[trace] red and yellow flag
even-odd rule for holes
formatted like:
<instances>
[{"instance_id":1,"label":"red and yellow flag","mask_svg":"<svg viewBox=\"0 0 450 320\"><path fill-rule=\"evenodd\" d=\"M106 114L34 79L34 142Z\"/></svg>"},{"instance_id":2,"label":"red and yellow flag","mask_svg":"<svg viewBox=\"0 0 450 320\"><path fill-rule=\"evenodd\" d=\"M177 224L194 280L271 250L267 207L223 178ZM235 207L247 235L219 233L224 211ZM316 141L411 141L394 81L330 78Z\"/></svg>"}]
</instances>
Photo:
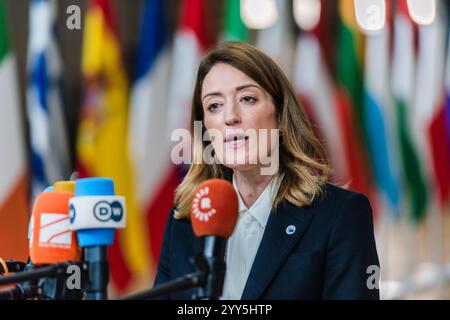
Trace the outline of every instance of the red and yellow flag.
<instances>
[{"instance_id":1,"label":"red and yellow flag","mask_svg":"<svg viewBox=\"0 0 450 320\"><path fill-rule=\"evenodd\" d=\"M128 154L127 137L129 85L125 70L115 22L110 2L106 0L91 0L88 9L85 20L82 59L82 71L84 79L84 94L77 140L77 166L81 177L91 176L110 177L114 179L116 194L125 196L127 203L127 227L117 233L116 240L110 251L111 273L112 282L121 294L128 290L132 280L137 280L148 275L150 252L143 222L144 216L139 212L136 200L132 173Z\"/></svg>"}]
</instances>

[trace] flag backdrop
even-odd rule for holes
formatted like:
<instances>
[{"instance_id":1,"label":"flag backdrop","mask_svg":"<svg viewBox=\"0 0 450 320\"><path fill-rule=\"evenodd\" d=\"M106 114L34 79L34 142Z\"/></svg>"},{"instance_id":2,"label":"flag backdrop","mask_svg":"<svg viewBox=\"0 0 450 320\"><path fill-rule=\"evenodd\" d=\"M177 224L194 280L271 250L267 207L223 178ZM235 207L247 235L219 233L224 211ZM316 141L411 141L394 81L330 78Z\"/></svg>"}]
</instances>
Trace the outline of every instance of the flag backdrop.
<instances>
[{"instance_id":1,"label":"flag backdrop","mask_svg":"<svg viewBox=\"0 0 450 320\"><path fill-rule=\"evenodd\" d=\"M435 73L432 83L435 96L434 100L433 110L428 131L428 137L431 149L434 175L438 190L439 200L443 203L447 202L450 197L450 145L447 137L446 110L445 75L443 66L445 65L445 54L447 34L446 29L448 25L448 17L443 13L445 4L441 0L437 0L437 12L435 21L433 25L436 29L435 44L434 49L436 53L433 69Z\"/></svg>"},{"instance_id":2,"label":"flag backdrop","mask_svg":"<svg viewBox=\"0 0 450 320\"><path fill-rule=\"evenodd\" d=\"M169 95L169 131L179 128L189 128L191 98L193 93L198 65L204 52L211 44L211 39L208 34L207 23L207 18L205 8L206 1L202 0L185 0L180 3L180 21L175 36L173 46L173 54L171 78L170 79L171 83Z\"/></svg>"},{"instance_id":3,"label":"flag backdrop","mask_svg":"<svg viewBox=\"0 0 450 320\"><path fill-rule=\"evenodd\" d=\"M337 108L335 96L337 95L327 64L325 63L324 48L327 45L324 36L328 21L325 10L322 9L320 22L311 31L302 31L298 37L294 64L293 83L301 101L312 123L313 128L326 147L329 155L332 168L332 177L333 181L339 184L344 184L349 180L348 165L346 158L342 127L338 120Z\"/></svg>"},{"instance_id":4,"label":"flag backdrop","mask_svg":"<svg viewBox=\"0 0 450 320\"><path fill-rule=\"evenodd\" d=\"M63 108L61 62L58 50L56 36L57 9L55 0L32 0L30 7L30 17L29 32L27 110L31 147L32 169L32 195L33 199L48 186L59 180L69 180L70 172L69 154L65 112Z\"/></svg>"},{"instance_id":5,"label":"flag backdrop","mask_svg":"<svg viewBox=\"0 0 450 320\"><path fill-rule=\"evenodd\" d=\"M394 216L398 219L400 212L400 189L399 184L397 147L394 123L394 115L389 83L390 53L390 20L387 16L385 27L381 30L374 34L367 36L365 46L364 110L362 119L367 132L368 145L370 153L371 166L374 179L377 187L381 193L389 211Z\"/></svg>"},{"instance_id":6,"label":"flag backdrop","mask_svg":"<svg viewBox=\"0 0 450 320\"><path fill-rule=\"evenodd\" d=\"M445 79L445 89L446 101L445 112L446 116L447 138L447 144L450 144L450 20L448 21L449 25L447 28L448 35L447 42L448 40L447 55L446 60Z\"/></svg>"},{"instance_id":7,"label":"flag backdrop","mask_svg":"<svg viewBox=\"0 0 450 320\"><path fill-rule=\"evenodd\" d=\"M275 1L278 14L278 18L274 24L266 29L260 30L257 32L256 46L267 54L279 64L287 75L290 77L292 72L295 46L294 27L291 5L290 1L280 0L272 0Z\"/></svg>"},{"instance_id":8,"label":"flag backdrop","mask_svg":"<svg viewBox=\"0 0 450 320\"><path fill-rule=\"evenodd\" d=\"M390 211L399 215L398 206L406 202L408 216L420 223L436 202L436 209L444 212L450 197L450 32L442 0L437 0L437 19L430 25L419 26L411 20L405 0L396 1L393 23L376 35L364 36L356 24L353 0L341 0L336 3L323 0L320 24L315 29L298 33L293 18L292 1L276 0L279 20L266 30L248 30L243 22L240 13L241 0L223 0L222 17L220 26L210 24L212 8L219 8L216 2L201 0L184 0L177 2L176 13L168 7L172 3L161 0L142 0L138 37L124 58L113 8L115 1L90 0L83 16L82 74L83 88L76 145L76 167L81 177L98 176L114 178L116 193L127 197L127 229L117 232L114 245L109 250L112 283L119 293L151 285L151 276L155 275L166 219L173 205L174 192L188 166L176 166L170 158L175 141L169 141L175 129L189 127L192 94L199 61L215 41L213 32L218 31L221 41L231 40L252 42L275 59L288 74L317 132L329 151L335 182L368 195L375 213L382 207L375 201L378 189L390 205ZM36 195L54 181L68 179L71 169L61 82L64 71L57 43L57 15L56 0L31 0L30 5L25 100L29 130L31 171L27 172L23 119L19 103L14 56L8 39L3 4L0 0L0 91L3 101L0 123L0 149L0 257L26 259L29 199L28 178L32 183L32 196ZM170 16L179 18L174 35L169 34ZM59 25L66 22L59 16Z\"/></svg>"},{"instance_id":9,"label":"flag backdrop","mask_svg":"<svg viewBox=\"0 0 450 320\"><path fill-rule=\"evenodd\" d=\"M353 1L339 0L340 22L338 40L337 57L338 99L338 121L340 121L344 136L346 157L348 162L350 181L350 189L361 192L370 197L372 206L377 205L372 195L372 181L369 162L367 141L365 129L363 125L363 79L362 70L363 66L362 62L363 54L363 37L358 28L354 14L354 8Z\"/></svg>"},{"instance_id":10,"label":"flag backdrop","mask_svg":"<svg viewBox=\"0 0 450 320\"><path fill-rule=\"evenodd\" d=\"M415 62L416 58L415 51L415 35L413 23L408 13L406 0L402 0L398 2L396 13L394 17L393 51L392 58L392 93L395 105L396 117L396 122L401 168L400 174L406 202L409 215L414 221L418 221L424 216L429 195L422 165L418 156L418 151L412 133L413 128L412 123L412 116L414 108L414 88Z\"/></svg>"},{"instance_id":11,"label":"flag backdrop","mask_svg":"<svg viewBox=\"0 0 450 320\"><path fill-rule=\"evenodd\" d=\"M448 145L446 137L444 110L445 97L444 90L445 41L447 35L444 31L444 26L447 26L445 19L442 15L441 2L437 1L437 12L435 21L431 24L418 27L418 38L417 71L415 76L416 86L414 101L415 105L412 115L412 121L414 128L414 138L417 144L419 157L425 170L428 187L432 191L436 190L438 194L437 199L444 201L448 196L450 181Z\"/></svg>"},{"instance_id":12,"label":"flag backdrop","mask_svg":"<svg viewBox=\"0 0 450 320\"><path fill-rule=\"evenodd\" d=\"M6 259L14 259L25 261L28 257L28 249L27 232L29 216L28 197L28 182L27 163L25 157L25 144L22 114L19 99L16 72L16 64L9 41L3 0L0 0L0 93L2 100L0 122L0 148L1 152L0 161L0 257Z\"/></svg>"},{"instance_id":13,"label":"flag backdrop","mask_svg":"<svg viewBox=\"0 0 450 320\"><path fill-rule=\"evenodd\" d=\"M158 260L166 219L173 202L173 193L178 181L176 178L168 181L165 175L170 163L170 137L167 132L168 110L167 100L168 94L166 89L169 85L170 49L168 41L165 2L161 0L144 0L142 14L139 41L137 52L133 87L132 91L129 130L129 143L132 156L137 197L143 216L147 220L146 224L152 255L152 270L148 271L154 276L156 273L155 262ZM162 197L160 193L166 193L167 197Z\"/></svg>"},{"instance_id":14,"label":"flag backdrop","mask_svg":"<svg viewBox=\"0 0 450 320\"><path fill-rule=\"evenodd\" d=\"M176 166L170 158L170 152L173 145L170 140L173 130L180 128L189 129L191 97L195 80L197 68L204 50L210 45L207 34L207 20L205 12L205 0L185 0L180 5L180 18L178 28L175 35L171 56L171 70L169 79L167 104L158 106L166 108L161 119L161 133L157 136L161 137L165 136L165 143L160 151L161 141L156 146L164 159L160 164L157 183L149 195L146 207L147 213L147 229L152 239L152 250L156 261L158 260L166 221L173 204L175 189L181 181L186 166Z\"/></svg>"},{"instance_id":15,"label":"flag backdrop","mask_svg":"<svg viewBox=\"0 0 450 320\"><path fill-rule=\"evenodd\" d=\"M248 41L249 31L243 21L242 21L240 12L241 0L225 0L225 11L223 27L222 34L222 41Z\"/></svg>"},{"instance_id":16,"label":"flag backdrop","mask_svg":"<svg viewBox=\"0 0 450 320\"><path fill-rule=\"evenodd\" d=\"M107 0L94 0L89 2L88 10L85 18L82 59L82 71L85 83L84 90L83 104L80 116L77 144L77 160L80 177L94 176L114 178L116 194L125 196L127 200L127 227L117 232L115 242L110 251L111 271L112 281L120 292L126 289L133 279L138 279L148 273L149 263L148 242L143 223L143 215L139 213L132 173L129 159L127 139L128 113L128 82L123 63L121 51L111 2Z\"/></svg>"}]
</instances>

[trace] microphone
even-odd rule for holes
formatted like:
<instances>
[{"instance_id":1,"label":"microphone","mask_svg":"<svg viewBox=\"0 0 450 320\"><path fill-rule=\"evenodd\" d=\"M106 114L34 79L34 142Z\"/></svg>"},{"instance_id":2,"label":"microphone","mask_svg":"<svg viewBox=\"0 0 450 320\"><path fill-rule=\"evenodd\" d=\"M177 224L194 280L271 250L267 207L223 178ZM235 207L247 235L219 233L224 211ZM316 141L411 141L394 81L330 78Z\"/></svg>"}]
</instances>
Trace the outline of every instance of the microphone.
<instances>
[{"instance_id":1,"label":"microphone","mask_svg":"<svg viewBox=\"0 0 450 320\"><path fill-rule=\"evenodd\" d=\"M113 245L115 229L121 228L125 228L126 224L125 197L115 195L113 180L108 178L84 178L76 180L75 189L75 196L70 201L70 221L71 229L76 231L78 240L80 247L85 248L85 259L88 269L88 278L86 290L86 300L98 300L107 299L107 288L109 280L109 265L107 251L107 245Z\"/></svg>"},{"instance_id":2,"label":"microphone","mask_svg":"<svg viewBox=\"0 0 450 320\"><path fill-rule=\"evenodd\" d=\"M133 294L120 298L120 300L132 300L153 299L167 296L169 294L194 288L195 289L195 298L200 299L218 299L222 294L225 271L225 261L224 257L226 241L232 233L236 225L238 214L238 197L233 187L228 181L220 179L210 179L200 184L194 194L191 210L191 222L195 235L203 240L203 253L195 259L193 262L197 268L196 272L188 274L168 282L156 286L149 290Z\"/></svg>"},{"instance_id":3,"label":"microphone","mask_svg":"<svg viewBox=\"0 0 450 320\"><path fill-rule=\"evenodd\" d=\"M70 229L69 201L74 195L74 181L58 181L53 186L53 190L48 192L42 193L38 198L33 209L34 227L32 232L33 236L30 241L30 258L34 265L51 264L59 264L69 262L80 262L82 253L77 240L76 233ZM40 288L42 288L42 296L46 299L81 299L82 295L81 288L68 288L67 283L67 275L66 270L69 265L64 265L59 268L65 272L58 272L56 277L51 277L43 279L38 283Z\"/></svg>"},{"instance_id":4,"label":"microphone","mask_svg":"<svg viewBox=\"0 0 450 320\"><path fill-rule=\"evenodd\" d=\"M75 181L57 181L52 185L47 187L43 192L49 192L58 191L69 192L73 195L75 191ZM31 218L29 223L28 230L28 240L30 240L31 232L33 226L32 224L33 220Z\"/></svg>"},{"instance_id":5,"label":"microphone","mask_svg":"<svg viewBox=\"0 0 450 320\"><path fill-rule=\"evenodd\" d=\"M33 207L29 228L29 238L30 262L22 272L0 278L0 282L8 283L19 282L26 282L22 284L17 284L15 288L10 290L10 299L25 299L38 296L51 299L76 299L81 297L81 290L76 288L68 289L66 281L67 277L66 272L68 266L79 262L81 254L75 233L70 230L69 213L69 199L73 197L73 193L56 191L52 189L42 193L37 197Z\"/></svg>"},{"instance_id":6,"label":"microphone","mask_svg":"<svg viewBox=\"0 0 450 320\"><path fill-rule=\"evenodd\" d=\"M33 209L32 216L30 242L30 258L33 264L38 266L51 264L72 263L81 261L81 251L79 247L75 232L70 230L69 201L74 195L73 190L73 183L62 181L55 183L51 191L45 192L39 195L35 202ZM81 289L69 289L66 282L67 278L66 270L68 265L62 266L49 266L48 268L55 270L56 277L50 277L41 279L38 283L43 298L48 299L80 299L82 295ZM65 185L72 185L72 188L60 188ZM35 268L31 265L30 269Z\"/></svg>"},{"instance_id":7,"label":"microphone","mask_svg":"<svg viewBox=\"0 0 450 320\"><path fill-rule=\"evenodd\" d=\"M222 179L210 179L201 183L195 192L191 209L191 222L195 235L203 240L203 255L198 259L197 264L200 270L204 272L205 276L203 285L196 290L196 298L201 299L215 300L219 299L222 293L226 267L225 262L225 249L227 240L234 230L238 216L238 199L237 194L231 183Z\"/></svg>"},{"instance_id":8,"label":"microphone","mask_svg":"<svg viewBox=\"0 0 450 320\"><path fill-rule=\"evenodd\" d=\"M70 261L79 261L81 257L81 252L78 247L76 235L70 228L69 205L69 200L73 197L73 193L58 191L42 192L36 199L33 209L30 224L31 230L29 246L30 250L30 258L33 264L37 265L46 264L53 264Z\"/></svg>"}]
</instances>

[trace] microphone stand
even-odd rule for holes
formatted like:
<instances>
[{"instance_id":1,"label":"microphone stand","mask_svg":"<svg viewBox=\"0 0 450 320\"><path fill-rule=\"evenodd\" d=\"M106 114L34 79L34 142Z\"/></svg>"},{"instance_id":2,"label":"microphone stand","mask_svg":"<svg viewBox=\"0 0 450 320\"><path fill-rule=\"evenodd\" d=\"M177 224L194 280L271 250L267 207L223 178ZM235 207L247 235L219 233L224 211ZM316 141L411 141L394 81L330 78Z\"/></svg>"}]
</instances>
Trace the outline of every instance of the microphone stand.
<instances>
[{"instance_id":1,"label":"microphone stand","mask_svg":"<svg viewBox=\"0 0 450 320\"><path fill-rule=\"evenodd\" d=\"M119 298L118 300L135 300L154 299L165 296L168 294L183 291L194 288L196 288L203 283L204 276L204 272L195 272L197 273L192 273L179 278L157 286L149 290Z\"/></svg>"},{"instance_id":2,"label":"microphone stand","mask_svg":"<svg viewBox=\"0 0 450 320\"><path fill-rule=\"evenodd\" d=\"M37 298L41 297L42 289L38 285L38 279L28 279L22 283L16 283L14 288L3 291L0 292L0 300L24 300L32 298ZM35 268L37 267L30 262L24 266L23 271L18 274L16 273L12 275L21 275L25 272L27 276L31 273L35 274ZM11 280L11 275L8 276L0 277L0 280L7 278L6 280Z\"/></svg>"},{"instance_id":3,"label":"microphone stand","mask_svg":"<svg viewBox=\"0 0 450 320\"><path fill-rule=\"evenodd\" d=\"M189 274L163 284L156 286L152 289L120 298L118 300L132 300L153 299L166 296L171 293L183 291L190 289L196 289L194 295L194 299L205 300L218 300L222 294L226 266L223 258L227 241L223 238L215 236L204 236L204 248L203 253L196 256L191 262L196 268L197 272Z\"/></svg>"},{"instance_id":4,"label":"microphone stand","mask_svg":"<svg viewBox=\"0 0 450 320\"><path fill-rule=\"evenodd\" d=\"M86 300L104 300L108 299L107 290L109 279L109 266L107 250L107 246L103 245L99 246L85 247L85 260L88 266L88 279L86 287Z\"/></svg>"},{"instance_id":5,"label":"microphone stand","mask_svg":"<svg viewBox=\"0 0 450 320\"><path fill-rule=\"evenodd\" d=\"M39 298L42 294L42 289L36 285L31 285L27 283L25 284L16 284L14 288L2 291L0 291L0 300L25 300L31 298Z\"/></svg>"},{"instance_id":6,"label":"microphone stand","mask_svg":"<svg viewBox=\"0 0 450 320\"><path fill-rule=\"evenodd\" d=\"M51 265L33 270L27 271L23 271L19 273L15 273L13 274L0 277L0 285L2 285L20 282L35 280L46 277L52 277L61 274L65 273L65 271L68 265L66 264L58 264L54 265Z\"/></svg>"},{"instance_id":7,"label":"microphone stand","mask_svg":"<svg viewBox=\"0 0 450 320\"><path fill-rule=\"evenodd\" d=\"M59 274L54 277L48 278L44 278L39 281L39 288L41 292L40 297L46 300L81 300L83 297L83 292L82 287L78 288L69 288L67 282L69 278L67 274ZM83 270L81 275L82 279L86 279L84 274L87 271Z\"/></svg>"},{"instance_id":8,"label":"microphone stand","mask_svg":"<svg viewBox=\"0 0 450 320\"><path fill-rule=\"evenodd\" d=\"M205 236L203 239L204 255L196 258L195 263L196 267L204 273L205 277L203 285L197 287L194 298L201 300L218 300L222 294L226 268L226 265L224 259L226 243L226 239L215 236Z\"/></svg>"},{"instance_id":9,"label":"microphone stand","mask_svg":"<svg viewBox=\"0 0 450 320\"><path fill-rule=\"evenodd\" d=\"M0 291L0 300L23 300L32 298L36 298L48 300L80 300L84 294L81 289L67 289L67 276L66 271L68 266L73 265L79 265L85 273L86 271L86 264L81 262L78 263L71 263L52 265L36 269L36 266L32 265L27 265L26 269L32 269L6 276L0 277L0 284L7 284L19 282L24 282L23 284L17 283L14 288L2 291Z\"/></svg>"}]
</instances>

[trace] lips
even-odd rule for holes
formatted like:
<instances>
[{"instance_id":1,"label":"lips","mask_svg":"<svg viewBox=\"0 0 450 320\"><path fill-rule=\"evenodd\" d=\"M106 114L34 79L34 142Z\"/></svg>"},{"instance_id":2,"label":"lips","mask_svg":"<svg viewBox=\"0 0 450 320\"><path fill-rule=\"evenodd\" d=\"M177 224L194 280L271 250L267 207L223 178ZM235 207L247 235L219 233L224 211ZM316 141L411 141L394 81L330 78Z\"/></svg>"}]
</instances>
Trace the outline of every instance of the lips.
<instances>
[{"instance_id":1,"label":"lips","mask_svg":"<svg viewBox=\"0 0 450 320\"><path fill-rule=\"evenodd\" d=\"M225 143L232 142L236 142L242 140L248 140L248 136L241 134L230 134L226 136L224 140Z\"/></svg>"},{"instance_id":2,"label":"lips","mask_svg":"<svg viewBox=\"0 0 450 320\"><path fill-rule=\"evenodd\" d=\"M236 148L235 149L243 146L248 141L249 137L243 134L240 134L236 133L234 134L229 134L225 137L224 141L226 145L232 148Z\"/></svg>"}]
</instances>

